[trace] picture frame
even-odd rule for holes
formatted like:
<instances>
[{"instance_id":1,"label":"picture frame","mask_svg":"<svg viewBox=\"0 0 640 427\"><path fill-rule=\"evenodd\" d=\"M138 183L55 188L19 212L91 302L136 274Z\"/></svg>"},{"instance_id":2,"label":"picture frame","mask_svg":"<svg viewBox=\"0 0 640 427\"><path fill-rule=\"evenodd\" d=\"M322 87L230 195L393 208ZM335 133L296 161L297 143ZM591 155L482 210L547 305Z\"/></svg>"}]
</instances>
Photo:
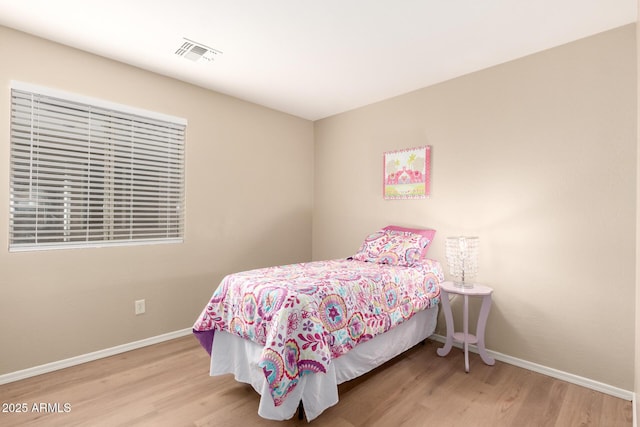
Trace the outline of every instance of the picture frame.
<instances>
[{"instance_id":1,"label":"picture frame","mask_svg":"<svg viewBox=\"0 0 640 427\"><path fill-rule=\"evenodd\" d=\"M383 154L383 195L384 199L392 200L397 199L423 199L430 195L431 146L423 146L419 147L386 152Z\"/></svg>"}]
</instances>

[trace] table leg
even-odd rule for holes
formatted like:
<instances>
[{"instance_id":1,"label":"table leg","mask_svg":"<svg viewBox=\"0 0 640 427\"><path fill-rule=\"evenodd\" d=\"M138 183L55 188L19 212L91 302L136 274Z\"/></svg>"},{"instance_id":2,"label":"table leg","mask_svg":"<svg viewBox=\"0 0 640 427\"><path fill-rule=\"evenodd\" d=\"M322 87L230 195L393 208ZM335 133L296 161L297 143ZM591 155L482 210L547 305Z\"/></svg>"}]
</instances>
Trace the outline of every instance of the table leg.
<instances>
[{"instance_id":1,"label":"table leg","mask_svg":"<svg viewBox=\"0 0 640 427\"><path fill-rule=\"evenodd\" d=\"M463 332L464 342L463 342L465 361L465 372L469 372L469 344L468 321L468 295L464 295L463 319Z\"/></svg>"},{"instance_id":2,"label":"table leg","mask_svg":"<svg viewBox=\"0 0 640 427\"><path fill-rule=\"evenodd\" d=\"M491 295L487 295L482 297L482 303L478 321L476 334L477 336L477 341L478 351L481 358L487 365L495 365L495 360L487 354L485 347L484 338L486 324L488 315L491 307L492 301Z\"/></svg>"},{"instance_id":3,"label":"table leg","mask_svg":"<svg viewBox=\"0 0 640 427\"><path fill-rule=\"evenodd\" d=\"M444 347L437 349L437 354L443 357L447 355L450 351L452 347L453 341L454 328L452 312L449 300L449 294L445 291L441 289L441 300L446 323L447 334L445 343Z\"/></svg>"}]
</instances>

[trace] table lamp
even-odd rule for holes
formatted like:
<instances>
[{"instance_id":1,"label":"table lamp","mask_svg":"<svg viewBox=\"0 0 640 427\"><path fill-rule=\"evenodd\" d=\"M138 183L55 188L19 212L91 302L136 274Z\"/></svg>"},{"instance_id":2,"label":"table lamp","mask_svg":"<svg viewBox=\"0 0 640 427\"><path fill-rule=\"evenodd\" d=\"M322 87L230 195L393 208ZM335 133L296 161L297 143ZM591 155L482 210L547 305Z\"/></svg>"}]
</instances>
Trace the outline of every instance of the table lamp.
<instances>
[{"instance_id":1,"label":"table lamp","mask_svg":"<svg viewBox=\"0 0 640 427\"><path fill-rule=\"evenodd\" d=\"M449 268L449 273L453 276L459 279L454 282L456 286L463 288L473 288L473 283L466 282L470 278L475 277L478 271L478 251L479 237L460 237L446 237L446 257Z\"/></svg>"}]
</instances>

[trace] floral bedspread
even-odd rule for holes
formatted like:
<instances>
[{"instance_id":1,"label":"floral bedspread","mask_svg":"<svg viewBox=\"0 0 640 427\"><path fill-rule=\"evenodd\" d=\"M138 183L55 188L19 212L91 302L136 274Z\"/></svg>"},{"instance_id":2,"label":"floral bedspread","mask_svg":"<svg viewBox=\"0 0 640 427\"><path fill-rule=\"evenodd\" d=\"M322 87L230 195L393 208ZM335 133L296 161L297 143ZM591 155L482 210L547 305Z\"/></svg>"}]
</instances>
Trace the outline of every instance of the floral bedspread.
<instances>
[{"instance_id":1,"label":"floral bedspread","mask_svg":"<svg viewBox=\"0 0 640 427\"><path fill-rule=\"evenodd\" d=\"M248 271L225 276L193 327L195 335L210 353L214 330L226 331L264 346L259 365L264 371L275 405L279 406L298 382L301 375L326 372L332 358L337 358L356 346L386 331L412 317L415 313L438 304L440 292L438 284L444 277L438 261L424 260L412 267L397 266L345 259L279 266Z\"/></svg>"}]
</instances>

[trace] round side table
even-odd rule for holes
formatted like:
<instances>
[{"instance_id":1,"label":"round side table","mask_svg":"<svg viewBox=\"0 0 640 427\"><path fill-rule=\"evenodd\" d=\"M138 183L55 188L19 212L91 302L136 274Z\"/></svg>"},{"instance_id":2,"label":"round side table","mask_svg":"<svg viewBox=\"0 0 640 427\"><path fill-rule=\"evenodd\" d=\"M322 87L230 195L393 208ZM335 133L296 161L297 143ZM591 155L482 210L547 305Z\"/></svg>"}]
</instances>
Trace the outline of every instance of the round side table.
<instances>
[{"instance_id":1,"label":"round side table","mask_svg":"<svg viewBox=\"0 0 640 427\"><path fill-rule=\"evenodd\" d=\"M446 323L447 333L446 340L443 348L437 349L437 355L444 357L449 353L452 347L454 341L458 342L463 344L465 359L465 371L469 373L469 363L468 348L469 344L477 344L479 354L484 363L488 365L495 365L495 360L487 354L484 342L484 336L487 318L491 307L493 289L487 286L479 284L473 284L473 287L465 288L458 286L453 282L449 281L445 281L440 284L442 298L441 299ZM452 312L449 298L451 294L464 296L463 319L463 332L455 332ZM482 297L482 303L480 311L475 335L469 333L468 328L468 300L469 296L478 297Z\"/></svg>"}]
</instances>

